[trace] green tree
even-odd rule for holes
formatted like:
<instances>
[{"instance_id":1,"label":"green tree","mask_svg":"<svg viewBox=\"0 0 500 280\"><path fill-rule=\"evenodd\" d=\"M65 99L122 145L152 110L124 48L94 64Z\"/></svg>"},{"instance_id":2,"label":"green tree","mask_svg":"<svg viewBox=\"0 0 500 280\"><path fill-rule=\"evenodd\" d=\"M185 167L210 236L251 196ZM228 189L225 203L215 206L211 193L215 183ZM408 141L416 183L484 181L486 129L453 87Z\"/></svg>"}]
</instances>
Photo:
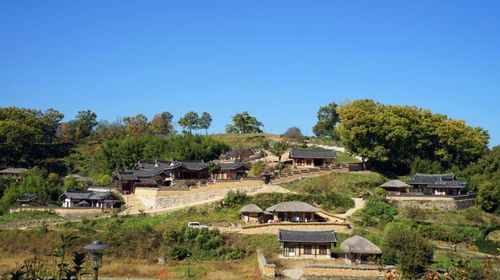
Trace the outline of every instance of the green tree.
<instances>
[{"instance_id":1,"label":"green tree","mask_svg":"<svg viewBox=\"0 0 500 280\"><path fill-rule=\"evenodd\" d=\"M232 124L226 125L226 133L238 134L253 133L261 133L263 132L261 128L263 126L262 122L258 121L255 116L251 116L247 111L243 111L245 112L238 113L232 116Z\"/></svg>"},{"instance_id":2,"label":"green tree","mask_svg":"<svg viewBox=\"0 0 500 280\"><path fill-rule=\"evenodd\" d=\"M383 255L383 259L386 264L397 264L403 275L404 279L417 279L418 275L425 271L432 262L434 251L434 247L428 240L424 238L414 229L410 225L401 223L394 223L387 225L384 231L384 237L382 247Z\"/></svg>"},{"instance_id":3,"label":"green tree","mask_svg":"<svg viewBox=\"0 0 500 280\"><path fill-rule=\"evenodd\" d=\"M123 120L125 124L127 135L132 136L138 136L145 135L147 131L148 125L148 120L146 116L142 114L138 114L135 116L129 117L125 117Z\"/></svg>"},{"instance_id":4,"label":"green tree","mask_svg":"<svg viewBox=\"0 0 500 280\"><path fill-rule=\"evenodd\" d=\"M149 125L150 132L154 135L168 135L175 134L175 129L172 123L173 117L173 115L169 112L162 112L164 113L157 114L154 116Z\"/></svg>"},{"instance_id":5,"label":"green tree","mask_svg":"<svg viewBox=\"0 0 500 280\"><path fill-rule=\"evenodd\" d=\"M208 171L208 172L212 177L213 178L215 174L216 174L220 171L221 167L220 163L214 161L207 163Z\"/></svg>"},{"instance_id":6,"label":"green tree","mask_svg":"<svg viewBox=\"0 0 500 280\"><path fill-rule=\"evenodd\" d=\"M363 226L383 226L388 223L392 221L397 212L395 207L394 207L383 197L373 196L368 199L365 207L359 211L359 215L361 219L359 223Z\"/></svg>"},{"instance_id":7,"label":"green tree","mask_svg":"<svg viewBox=\"0 0 500 280\"><path fill-rule=\"evenodd\" d=\"M340 119L337 110L338 105L335 103L330 103L325 106L321 106L317 114L318 119L317 124L313 127L313 131L316 136L327 136L336 139L338 138L336 130L336 126Z\"/></svg>"},{"instance_id":8,"label":"green tree","mask_svg":"<svg viewBox=\"0 0 500 280\"><path fill-rule=\"evenodd\" d=\"M283 141L279 141L275 142L271 142L269 146L269 151L274 155L278 157L278 164L281 164L281 159L283 154L289 149L289 145L287 142Z\"/></svg>"},{"instance_id":9,"label":"green tree","mask_svg":"<svg viewBox=\"0 0 500 280\"><path fill-rule=\"evenodd\" d=\"M212 119L211 115L207 112L203 112L198 121L198 127L201 129L205 129L206 134L208 135L208 130L211 125L212 121Z\"/></svg>"},{"instance_id":10,"label":"green tree","mask_svg":"<svg viewBox=\"0 0 500 280\"><path fill-rule=\"evenodd\" d=\"M197 113L193 111L189 111L191 112L187 112L183 117L179 119L178 124L182 127L190 132L192 132L194 130L199 129L200 126L199 117Z\"/></svg>"},{"instance_id":11,"label":"green tree","mask_svg":"<svg viewBox=\"0 0 500 280\"><path fill-rule=\"evenodd\" d=\"M76 118L75 117L77 139L80 140L84 139L90 136L92 132L92 131L97 124L97 115L93 112L90 110L83 110L78 112Z\"/></svg>"},{"instance_id":12,"label":"green tree","mask_svg":"<svg viewBox=\"0 0 500 280\"><path fill-rule=\"evenodd\" d=\"M295 127L289 127L285 133L283 135L285 138L291 141L300 142L302 142L304 139L305 138L300 129L301 128Z\"/></svg>"}]
</instances>

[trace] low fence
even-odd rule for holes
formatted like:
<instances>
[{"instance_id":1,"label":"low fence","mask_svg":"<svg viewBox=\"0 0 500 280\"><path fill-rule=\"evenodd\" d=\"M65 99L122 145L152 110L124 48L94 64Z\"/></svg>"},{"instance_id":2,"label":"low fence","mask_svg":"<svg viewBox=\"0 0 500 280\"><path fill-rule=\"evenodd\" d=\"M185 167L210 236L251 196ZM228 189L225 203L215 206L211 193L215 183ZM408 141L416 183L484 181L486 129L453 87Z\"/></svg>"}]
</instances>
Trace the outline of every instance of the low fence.
<instances>
[{"instance_id":1,"label":"low fence","mask_svg":"<svg viewBox=\"0 0 500 280\"><path fill-rule=\"evenodd\" d=\"M275 264L269 264L260 250L257 250L257 259L259 270L261 275L264 279L268 279L276 277L277 273L276 266Z\"/></svg>"},{"instance_id":2,"label":"low fence","mask_svg":"<svg viewBox=\"0 0 500 280\"><path fill-rule=\"evenodd\" d=\"M280 229L299 230L304 231L310 231L333 230L336 232L351 233L351 226L347 223L339 222L341 223L331 222L309 222L307 223L276 223L266 224L246 225L242 227L241 233L246 234L261 234L265 233L270 234L277 234Z\"/></svg>"},{"instance_id":3,"label":"low fence","mask_svg":"<svg viewBox=\"0 0 500 280\"><path fill-rule=\"evenodd\" d=\"M34 211L40 211L53 212L65 218L93 217L101 215L105 213L110 213L111 209L92 208L88 207L76 207L72 208L58 207L20 207L16 208L9 209L11 213L19 212Z\"/></svg>"},{"instance_id":4,"label":"low fence","mask_svg":"<svg viewBox=\"0 0 500 280\"><path fill-rule=\"evenodd\" d=\"M304 266L304 273L302 279L307 280L334 279L348 280L367 279L379 279L381 280L386 279L386 275L391 275L390 279L397 279L391 277L397 273L394 266L385 266L363 265L346 265L312 264Z\"/></svg>"}]
</instances>

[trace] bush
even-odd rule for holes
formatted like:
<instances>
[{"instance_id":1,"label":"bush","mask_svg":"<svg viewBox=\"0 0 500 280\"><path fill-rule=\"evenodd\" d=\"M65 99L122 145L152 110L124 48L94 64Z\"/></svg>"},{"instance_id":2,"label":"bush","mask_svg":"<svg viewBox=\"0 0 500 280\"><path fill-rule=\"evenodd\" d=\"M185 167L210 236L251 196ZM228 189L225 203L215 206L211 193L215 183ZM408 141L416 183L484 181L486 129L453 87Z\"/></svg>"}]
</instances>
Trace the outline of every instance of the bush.
<instances>
[{"instance_id":1,"label":"bush","mask_svg":"<svg viewBox=\"0 0 500 280\"><path fill-rule=\"evenodd\" d=\"M386 194L386 190L380 187L376 187L374 191L375 195L380 196L385 196Z\"/></svg>"},{"instance_id":2,"label":"bush","mask_svg":"<svg viewBox=\"0 0 500 280\"><path fill-rule=\"evenodd\" d=\"M383 259L386 264L396 264L402 272L404 276L410 279L416 279L418 274L422 273L432 262L434 251L433 245L416 231L408 224L400 223L393 223L386 226L384 233L384 238L382 246L383 255Z\"/></svg>"},{"instance_id":3,"label":"bush","mask_svg":"<svg viewBox=\"0 0 500 280\"><path fill-rule=\"evenodd\" d=\"M187 248L183 245L179 244L176 244L168 249L166 255L167 258L177 260L182 260L186 258L189 254L189 252Z\"/></svg>"},{"instance_id":4,"label":"bush","mask_svg":"<svg viewBox=\"0 0 500 280\"><path fill-rule=\"evenodd\" d=\"M231 190L231 191L228 192L223 202L224 205L228 207L239 206L240 206L248 202L249 201L249 197L244 193L239 191L240 190L236 191L237 192Z\"/></svg>"},{"instance_id":5,"label":"bush","mask_svg":"<svg viewBox=\"0 0 500 280\"><path fill-rule=\"evenodd\" d=\"M385 198L379 197L370 197L367 202L365 208L359 211L359 217L362 219L358 223L363 226L377 226L381 227L388 223L392 221L397 212L395 207L392 206Z\"/></svg>"}]
</instances>

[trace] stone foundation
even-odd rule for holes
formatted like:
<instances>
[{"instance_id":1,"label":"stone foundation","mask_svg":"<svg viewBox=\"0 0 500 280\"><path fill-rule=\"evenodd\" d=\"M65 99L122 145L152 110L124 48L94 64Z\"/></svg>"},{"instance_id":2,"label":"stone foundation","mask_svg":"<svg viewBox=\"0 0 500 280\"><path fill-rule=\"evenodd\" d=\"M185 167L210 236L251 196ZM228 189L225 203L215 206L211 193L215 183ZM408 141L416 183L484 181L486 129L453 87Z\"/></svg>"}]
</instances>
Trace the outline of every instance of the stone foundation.
<instances>
[{"instance_id":1,"label":"stone foundation","mask_svg":"<svg viewBox=\"0 0 500 280\"><path fill-rule=\"evenodd\" d=\"M276 277L276 268L275 264L269 264L263 255L260 251L261 250L257 250L257 258L259 270L261 274L261 275L264 279L268 279Z\"/></svg>"},{"instance_id":2,"label":"stone foundation","mask_svg":"<svg viewBox=\"0 0 500 280\"><path fill-rule=\"evenodd\" d=\"M390 203L398 207L413 207L425 209L438 209L446 211L454 211L462 209L473 206L476 200L474 196L464 196L450 197L428 196L388 196L387 198Z\"/></svg>"},{"instance_id":3,"label":"stone foundation","mask_svg":"<svg viewBox=\"0 0 500 280\"><path fill-rule=\"evenodd\" d=\"M383 280L386 273L394 269L394 267L390 266L382 266L360 265L356 266L338 265L306 265L304 268L304 273L302 279L307 280L321 280L332 279L353 280L364 279L362 280L371 279L378 279Z\"/></svg>"}]
</instances>

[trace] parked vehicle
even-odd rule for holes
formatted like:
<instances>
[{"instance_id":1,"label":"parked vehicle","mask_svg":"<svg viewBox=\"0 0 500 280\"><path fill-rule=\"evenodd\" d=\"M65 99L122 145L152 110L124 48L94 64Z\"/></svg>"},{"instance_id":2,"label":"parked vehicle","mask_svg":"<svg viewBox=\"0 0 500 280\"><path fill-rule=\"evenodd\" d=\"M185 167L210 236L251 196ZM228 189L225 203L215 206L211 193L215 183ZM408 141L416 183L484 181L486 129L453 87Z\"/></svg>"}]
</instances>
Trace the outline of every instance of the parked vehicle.
<instances>
[{"instance_id":1,"label":"parked vehicle","mask_svg":"<svg viewBox=\"0 0 500 280\"><path fill-rule=\"evenodd\" d=\"M188 225L189 228L205 229L208 229L208 226L200 224L199 222L189 222Z\"/></svg>"}]
</instances>

